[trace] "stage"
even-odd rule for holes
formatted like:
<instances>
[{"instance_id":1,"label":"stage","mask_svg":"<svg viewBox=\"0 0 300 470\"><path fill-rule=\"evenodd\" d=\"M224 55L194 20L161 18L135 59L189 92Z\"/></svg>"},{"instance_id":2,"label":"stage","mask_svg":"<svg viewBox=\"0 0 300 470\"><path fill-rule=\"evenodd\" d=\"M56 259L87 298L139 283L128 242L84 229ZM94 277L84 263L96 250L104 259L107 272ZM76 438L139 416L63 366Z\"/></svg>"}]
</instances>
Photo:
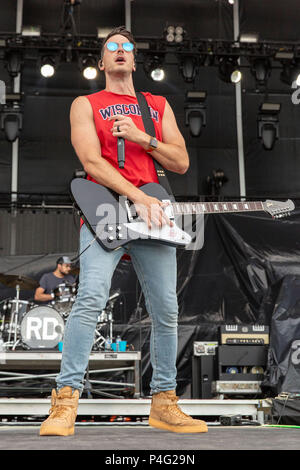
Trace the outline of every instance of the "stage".
<instances>
[{"instance_id":1,"label":"stage","mask_svg":"<svg viewBox=\"0 0 300 470\"><path fill-rule=\"evenodd\" d=\"M179 456L181 450L191 451L188 455L192 456L192 451L204 450L212 451L219 450L300 450L300 444L299 437L300 429L286 428L269 428L262 426L225 427L219 426L208 426L208 432L203 434L178 434L154 429L146 425L94 425L76 425L75 435L66 437L47 436L39 437L39 427L35 425L18 426L14 425L0 427L0 450L101 450L108 451L107 456L114 454L118 456L118 451L142 450L168 450ZM195 465L200 456L195 453ZM127 456L131 454L127 452Z\"/></svg>"}]
</instances>

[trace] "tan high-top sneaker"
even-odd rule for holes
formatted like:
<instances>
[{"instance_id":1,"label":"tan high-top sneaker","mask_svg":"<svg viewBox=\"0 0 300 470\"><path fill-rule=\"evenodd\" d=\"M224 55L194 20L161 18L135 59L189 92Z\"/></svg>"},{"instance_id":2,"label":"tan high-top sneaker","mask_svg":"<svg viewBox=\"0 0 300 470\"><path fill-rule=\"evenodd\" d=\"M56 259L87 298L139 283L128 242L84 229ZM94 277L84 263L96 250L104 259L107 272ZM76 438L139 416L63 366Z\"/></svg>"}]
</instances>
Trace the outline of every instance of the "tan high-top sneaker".
<instances>
[{"instance_id":1,"label":"tan high-top sneaker","mask_svg":"<svg viewBox=\"0 0 300 470\"><path fill-rule=\"evenodd\" d=\"M149 425L153 427L179 433L199 433L208 431L207 426L205 422L197 419L194 419L182 411L177 404L178 398L174 390L172 391L161 392L153 395L149 419Z\"/></svg>"},{"instance_id":2,"label":"tan high-top sneaker","mask_svg":"<svg viewBox=\"0 0 300 470\"><path fill-rule=\"evenodd\" d=\"M72 388L68 386L61 388L57 394L56 389L52 389L50 415L41 425L40 430L40 436L47 435L68 436L74 434L74 426L77 414L77 410L79 397L79 391L75 390L72 395Z\"/></svg>"}]
</instances>

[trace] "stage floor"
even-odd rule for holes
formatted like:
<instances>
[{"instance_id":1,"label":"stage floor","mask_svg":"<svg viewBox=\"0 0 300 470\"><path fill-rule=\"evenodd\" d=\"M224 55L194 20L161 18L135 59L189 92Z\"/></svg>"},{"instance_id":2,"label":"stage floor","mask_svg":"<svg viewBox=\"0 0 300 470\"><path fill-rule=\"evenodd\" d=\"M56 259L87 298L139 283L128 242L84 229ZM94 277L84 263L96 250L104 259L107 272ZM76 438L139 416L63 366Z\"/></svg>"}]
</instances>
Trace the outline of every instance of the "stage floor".
<instances>
[{"instance_id":1,"label":"stage floor","mask_svg":"<svg viewBox=\"0 0 300 470\"><path fill-rule=\"evenodd\" d=\"M290 428L267 428L263 426L250 426L232 427L210 426L207 433L201 434L178 434L154 429L148 426L91 426L77 426L74 436L63 437L49 436L39 437L39 427L35 425L28 426L2 425L0 429L0 450L102 450L113 451L124 450L128 451L133 450L173 450L177 454L182 450L188 451L197 450L300 450L300 429ZM111 451L106 455L112 455Z\"/></svg>"}]
</instances>

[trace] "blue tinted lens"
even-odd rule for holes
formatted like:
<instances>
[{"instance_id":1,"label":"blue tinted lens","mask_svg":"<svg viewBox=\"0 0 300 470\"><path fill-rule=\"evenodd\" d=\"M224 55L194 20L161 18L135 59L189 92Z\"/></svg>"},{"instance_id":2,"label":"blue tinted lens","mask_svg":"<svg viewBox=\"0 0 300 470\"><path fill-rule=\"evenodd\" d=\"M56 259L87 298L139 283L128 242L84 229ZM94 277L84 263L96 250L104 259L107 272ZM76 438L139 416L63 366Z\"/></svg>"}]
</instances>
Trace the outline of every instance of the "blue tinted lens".
<instances>
[{"instance_id":1,"label":"blue tinted lens","mask_svg":"<svg viewBox=\"0 0 300 470\"><path fill-rule=\"evenodd\" d=\"M122 45L123 49L127 52L129 52L133 51L134 47L134 46L132 43L128 42L124 43L122 43ZM116 51L118 48L118 44L115 42L108 42L106 45L107 49L110 51Z\"/></svg>"},{"instance_id":2,"label":"blue tinted lens","mask_svg":"<svg viewBox=\"0 0 300 470\"><path fill-rule=\"evenodd\" d=\"M106 44L108 50L111 51L116 51L118 48L118 44L115 42L108 42L107 45Z\"/></svg>"},{"instance_id":3,"label":"blue tinted lens","mask_svg":"<svg viewBox=\"0 0 300 470\"><path fill-rule=\"evenodd\" d=\"M126 52L131 52L134 48L133 44L129 42L124 43L122 44L123 48Z\"/></svg>"}]
</instances>

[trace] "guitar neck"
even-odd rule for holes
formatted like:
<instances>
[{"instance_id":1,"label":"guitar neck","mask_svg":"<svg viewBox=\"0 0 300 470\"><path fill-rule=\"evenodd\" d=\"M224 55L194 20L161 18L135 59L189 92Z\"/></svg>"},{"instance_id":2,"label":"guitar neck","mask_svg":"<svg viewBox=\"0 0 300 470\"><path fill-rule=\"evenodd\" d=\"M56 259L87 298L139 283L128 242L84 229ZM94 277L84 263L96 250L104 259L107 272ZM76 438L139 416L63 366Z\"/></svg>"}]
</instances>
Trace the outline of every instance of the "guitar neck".
<instances>
[{"instance_id":1,"label":"guitar neck","mask_svg":"<svg viewBox=\"0 0 300 470\"><path fill-rule=\"evenodd\" d=\"M256 211L264 211L263 203L259 201L252 202L246 201L248 202L192 202L188 203L184 202L177 202L172 204L174 212L178 215L183 214L201 214L224 213L253 212Z\"/></svg>"}]
</instances>

